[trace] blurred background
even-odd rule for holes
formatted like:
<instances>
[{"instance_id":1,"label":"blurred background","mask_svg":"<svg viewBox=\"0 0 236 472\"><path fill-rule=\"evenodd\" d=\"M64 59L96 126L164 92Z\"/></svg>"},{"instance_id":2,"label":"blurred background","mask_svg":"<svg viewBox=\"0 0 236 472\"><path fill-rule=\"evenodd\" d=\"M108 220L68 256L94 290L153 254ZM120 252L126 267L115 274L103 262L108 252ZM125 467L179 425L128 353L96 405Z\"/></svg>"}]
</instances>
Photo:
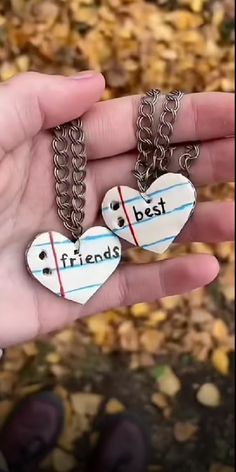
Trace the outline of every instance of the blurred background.
<instances>
[{"instance_id":1,"label":"blurred background","mask_svg":"<svg viewBox=\"0 0 236 472\"><path fill-rule=\"evenodd\" d=\"M81 472L90 446L96 439L96 425L99 418L126 410L138 413L150 428L153 452L150 472L233 472L234 456L233 395L234 309L234 249L231 243L218 245L193 244L189 246L173 247L165 257L192 252L214 253L221 262L221 273L216 282L207 288L182 296L167 298L153 305L142 304L98 314L50 337L8 350L0 367L0 426L18 399L43 388L53 389L63 400L66 412L65 429L57 448L42 466L42 470L50 472L71 472L77 467ZM104 99L145 91L151 87L158 87L165 91L178 87L186 92L209 91L234 91L234 0L0 0L0 80L5 81L16 74L29 70L70 75L85 69L98 69L105 75L107 83ZM200 199L232 199L234 190L233 184L202 188ZM126 256L138 264L153 260L151 253L133 250ZM211 388L204 386L211 383Z\"/></svg>"}]
</instances>

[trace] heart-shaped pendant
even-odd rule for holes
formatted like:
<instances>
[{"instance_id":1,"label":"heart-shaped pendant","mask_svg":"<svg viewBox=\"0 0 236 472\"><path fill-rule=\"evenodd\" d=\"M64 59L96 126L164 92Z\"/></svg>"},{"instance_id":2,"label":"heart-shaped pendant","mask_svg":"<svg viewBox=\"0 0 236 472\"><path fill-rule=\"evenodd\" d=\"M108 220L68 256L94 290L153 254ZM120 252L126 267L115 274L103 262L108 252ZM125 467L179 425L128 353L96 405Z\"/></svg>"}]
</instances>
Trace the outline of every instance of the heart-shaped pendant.
<instances>
[{"instance_id":1,"label":"heart-shaped pendant","mask_svg":"<svg viewBox=\"0 0 236 472\"><path fill-rule=\"evenodd\" d=\"M111 189L106 194L102 204L102 212L105 223L116 235L139 247L161 254L168 248L180 232L188 220L193 211L196 204L196 191L190 180L181 174L173 173L167 173L155 180L149 188L145 195L141 195L138 191L126 186L119 186Z\"/></svg>"},{"instance_id":2,"label":"heart-shaped pendant","mask_svg":"<svg viewBox=\"0 0 236 472\"><path fill-rule=\"evenodd\" d=\"M111 275L119 264L121 257L121 245L119 240L111 231L104 227L92 227L83 234L78 241L74 243L63 235L53 231L46 232L38 235L27 249L27 265L31 273L40 283L59 296L82 304L86 303L93 295L106 281Z\"/></svg>"}]
</instances>

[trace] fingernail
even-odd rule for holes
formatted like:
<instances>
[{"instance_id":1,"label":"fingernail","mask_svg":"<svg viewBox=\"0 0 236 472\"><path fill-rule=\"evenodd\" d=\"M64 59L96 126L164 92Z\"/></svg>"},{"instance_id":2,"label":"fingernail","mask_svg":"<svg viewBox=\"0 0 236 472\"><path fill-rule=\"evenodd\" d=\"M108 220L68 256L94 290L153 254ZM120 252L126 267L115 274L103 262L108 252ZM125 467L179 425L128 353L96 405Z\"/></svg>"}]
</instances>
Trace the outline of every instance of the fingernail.
<instances>
[{"instance_id":1,"label":"fingernail","mask_svg":"<svg viewBox=\"0 0 236 472\"><path fill-rule=\"evenodd\" d=\"M95 77L93 76L97 75L97 73L96 71L88 70L89 71L85 71L78 73L79 74L71 77L72 78L77 80L81 79L85 79Z\"/></svg>"}]
</instances>

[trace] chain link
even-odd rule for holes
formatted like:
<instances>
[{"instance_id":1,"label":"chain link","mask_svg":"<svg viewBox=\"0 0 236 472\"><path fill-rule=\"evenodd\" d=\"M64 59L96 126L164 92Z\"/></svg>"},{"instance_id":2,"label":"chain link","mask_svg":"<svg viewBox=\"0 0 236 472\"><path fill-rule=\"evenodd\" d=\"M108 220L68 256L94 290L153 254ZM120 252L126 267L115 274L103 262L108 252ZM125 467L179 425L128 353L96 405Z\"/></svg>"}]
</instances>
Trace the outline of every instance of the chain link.
<instances>
[{"instance_id":1,"label":"chain link","mask_svg":"<svg viewBox=\"0 0 236 472\"><path fill-rule=\"evenodd\" d=\"M175 90L166 95L161 113L157 130L153 138L154 126L154 119L155 107L161 94L158 89L151 89L146 95L141 98L137 122L138 156L135 167L134 174L136 178L140 193L144 194L153 181L161 174L167 172L171 160L176 149L176 147L171 146L171 137L173 133L175 121L180 107L181 101L184 95L183 92ZM194 160L198 158L200 153L200 148L198 144L190 144L186 146L186 150L179 158L179 169L188 176L190 168Z\"/></svg>"},{"instance_id":2,"label":"chain link","mask_svg":"<svg viewBox=\"0 0 236 472\"><path fill-rule=\"evenodd\" d=\"M147 186L147 175L149 168L152 163L152 158L154 150L153 135L154 118L155 106L157 103L161 92L157 89L151 89L146 95L142 97L140 102L137 123L137 136L138 156L133 173L137 180L138 186L141 193L145 193Z\"/></svg>"},{"instance_id":3,"label":"chain link","mask_svg":"<svg viewBox=\"0 0 236 472\"><path fill-rule=\"evenodd\" d=\"M56 182L56 199L58 214L66 229L70 231L74 239L78 239L81 235L83 231L82 225L84 218L85 197L86 187L85 181L86 175L86 168L87 160L85 146L85 138L81 120L77 119L70 123L58 126L54 130L54 136L52 144L54 155L54 174Z\"/></svg>"},{"instance_id":4,"label":"chain link","mask_svg":"<svg viewBox=\"0 0 236 472\"><path fill-rule=\"evenodd\" d=\"M196 144L192 145L190 144L186 146L186 152L181 155L179 159L179 165L182 172L187 174L188 177L189 175L190 169L195 160L197 160L200 154L200 144Z\"/></svg>"},{"instance_id":5,"label":"chain link","mask_svg":"<svg viewBox=\"0 0 236 472\"><path fill-rule=\"evenodd\" d=\"M184 95L181 91L173 91L166 95L163 107L163 110L160 116L160 123L156 134L154 140L155 150L153 158L153 173L159 167L159 172L166 172L168 169L169 161L171 156L170 143L171 137L173 133L174 125L178 111L179 111L181 101Z\"/></svg>"}]
</instances>

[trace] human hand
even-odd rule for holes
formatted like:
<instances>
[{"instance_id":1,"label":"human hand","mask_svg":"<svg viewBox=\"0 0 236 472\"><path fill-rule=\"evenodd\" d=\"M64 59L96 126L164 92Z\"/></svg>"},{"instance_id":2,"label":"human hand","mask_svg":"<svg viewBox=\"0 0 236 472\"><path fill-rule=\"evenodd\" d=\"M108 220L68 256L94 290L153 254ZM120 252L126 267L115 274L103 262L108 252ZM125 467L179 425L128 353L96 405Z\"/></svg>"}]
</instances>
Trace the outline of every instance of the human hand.
<instances>
[{"instance_id":1,"label":"human hand","mask_svg":"<svg viewBox=\"0 0 236 472\"><path fill-rule=\"evenodd\" d=\"M85 306L58 298L35 281L27 272L24 259L26 247L38 233L53 230L66 233L56 211L53 169L53 159L51 147L52 136L48 129L82 115L88 110L83 119L88 155L86 209L84 228L103 223L100 214L100 206L104 195L108 189L118 184L136 186L132 172L136 157L135 125L140 97L128 97L94 104L100 97L104 88L104 80L100 74L82 75L78 79L27 73L0 85L0 310L0 346L4 347L31 339L38 335L55 330L76 319L117 306L129 305L144 301L151 302L165 296L186 292L209 283L216 277L219 267L216 259L209 255L192 255L154 263L138 265L128 264L121 265L107 282ZM177 145L190 141L202 141L200 157L192 169L190 177L195 186L232 181L234 174L234 94L203 93L184 96L174 131L173 142ZM233 215L233 202L207 202L197 204L195 212L179 237L179 242L201 241L206 242L218 242L232 239L234 230Z\"/></svg>"}]
</instances>

